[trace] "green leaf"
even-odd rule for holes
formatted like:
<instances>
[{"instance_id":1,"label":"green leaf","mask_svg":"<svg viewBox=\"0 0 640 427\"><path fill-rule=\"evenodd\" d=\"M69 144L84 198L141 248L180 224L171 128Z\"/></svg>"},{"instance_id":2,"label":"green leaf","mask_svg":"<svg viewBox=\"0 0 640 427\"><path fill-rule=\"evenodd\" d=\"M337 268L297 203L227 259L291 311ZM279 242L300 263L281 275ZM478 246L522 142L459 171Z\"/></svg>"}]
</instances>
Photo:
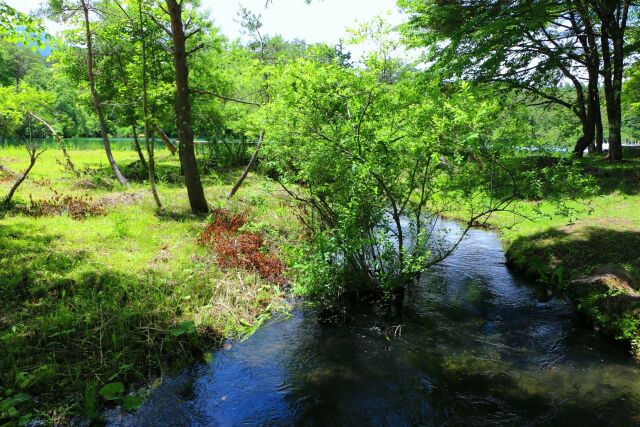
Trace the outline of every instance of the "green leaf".
<instances>
[{"instance_id":1,"label":"green leaf","mask_svg":"<svg viewBox=\"0 0 640 427\"><path fill-rule=\"evenodd\" d=\"M110 383L105 385L101 388L99 392L102 397L106 400L110 400L110 401L119 399L124 391L124 385L120 382L116 382L114 383Z\"/></svg>"},{"instance_id":2,"label":"green leaf","mask_svg":"<svg viewBox=\"0 0 640 427\"><path fill-rule=\"evenodd\" d=\"M144 399L140 396L136 395L130 395L132 396L127 396L124 398L123 405L123 409L126 411L131 412L137 410L141 405Z\"/></svg>"},{"instance_id":3,"label":"green leaf","mask_svg":"<svg viewBox=\"0 0 640 427\"><path fill-rule=\"evenodd\" d=\"M19 417L18 422L18 426L20 427L28 425L29 421L32 419L33 415L34 414L29 413Z\"/></svg>"},{"instance_id":4,"label":"green leaf","mask_svg":"<svg viewBox=\"0 0 640 427\"><path fill-rule=\"evenodd\" d=\"M2 400L0 400L0 412L7 411L25 402L30 400L31 398L30 396L24 393L19 393L15 395Z\"/></svg>"},{"instance_id":5,"label":"green leaf","mask_svg":"<svg viewBox=\"0 0 640 427\"><path fill-rule=\"evenodd\" d=\"M184 334L194 334L196 331L196 326L194 321L190 320L188 321L182 322L175 326L170 329L170 332L172 336L176 337L180 336Z\"/></svg>"}]
</instances>

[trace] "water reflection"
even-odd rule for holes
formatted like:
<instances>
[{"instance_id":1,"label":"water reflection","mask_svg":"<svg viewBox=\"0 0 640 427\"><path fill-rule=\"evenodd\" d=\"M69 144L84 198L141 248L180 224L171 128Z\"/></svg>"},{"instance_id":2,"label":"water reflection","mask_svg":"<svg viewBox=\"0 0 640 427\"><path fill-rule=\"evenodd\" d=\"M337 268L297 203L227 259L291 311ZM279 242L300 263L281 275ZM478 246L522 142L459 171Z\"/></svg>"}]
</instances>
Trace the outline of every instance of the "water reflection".
<instances>
[{"instance_id":1,"label":"water reflection","mask_svg":"<svg viewBox=\"0 0 640 427\"><path fill-rule=\"evenodd\" d=\"M196 367L166 381L135 415L110 414L110 425L150 426L267 425L471 425L505 424L514 425L558 424L565 425L640 425L640 384L636 365L617 347L603 341L576 321L569 303L557 298L537 298L534 290L516 278L505 268L503 252L494 233L474 229L453 256L424 275L401 313L391 315L373 307L361 309L347 325L318 324L314 312L300 307L289 320L275 321L230 350L219 350L210 364Z\"/></svg>"}]
</instances>

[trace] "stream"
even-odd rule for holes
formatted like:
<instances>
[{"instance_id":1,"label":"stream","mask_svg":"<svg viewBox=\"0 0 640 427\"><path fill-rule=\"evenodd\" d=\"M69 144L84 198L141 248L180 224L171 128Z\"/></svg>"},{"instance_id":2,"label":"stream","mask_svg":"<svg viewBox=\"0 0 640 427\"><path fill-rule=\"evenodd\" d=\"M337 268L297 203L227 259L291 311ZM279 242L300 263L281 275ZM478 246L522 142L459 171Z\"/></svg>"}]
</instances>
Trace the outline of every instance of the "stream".
<instances>
[{"instance_id":1,"label":"stream","mask_svg":"<svg viewBox=\"0 0 640 427\"><path fill-rule=\"evenodd\" d=\"M423 275L420 284L409 292L405 306L400 314L390 314L378 307L362 307L353 313L352 321L339 325L319 323L315 312L298 302L288 319L275 319L246 340L215 352L210 363L194 366L163 382L136 413L122 415L117 409L107 413L108 426L122 426L351 425L546 425L617 426L640 425L640 368L621 347L601 338L578 319L570 302L552 297L512 274L505 266L505 257L496 233L475 228L452 256Z\"/></svg>"}]
</instances>

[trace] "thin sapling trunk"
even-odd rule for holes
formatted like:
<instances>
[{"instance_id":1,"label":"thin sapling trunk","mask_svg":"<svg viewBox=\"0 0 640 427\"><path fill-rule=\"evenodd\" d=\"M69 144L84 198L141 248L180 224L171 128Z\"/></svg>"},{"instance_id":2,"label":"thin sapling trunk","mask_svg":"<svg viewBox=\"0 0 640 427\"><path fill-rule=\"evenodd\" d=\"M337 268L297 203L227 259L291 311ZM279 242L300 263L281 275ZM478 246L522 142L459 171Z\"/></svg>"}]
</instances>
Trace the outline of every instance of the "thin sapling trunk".
<instances>
[{"instance_id":1,"label":"thin sapling trunk","mask_svg":"<svg viewBox=\"0 0 640 427\"><path fill-rule=\"evenodd\" d=\"M255 165L257 161L258 155L264 138L265 130L261 130L255 150L248 164L245 168L242 174L238 179L231 190L227 198L230 199L234 196L241 186L248 175L250 171Z\"/></svg>"},{"instance_id":2,"label":"thin sapling trunk","mask_svg":"<svg viewBox=\"0 0 640 427\"><path fill-rule=\"evenodd\" d=\"M101 102L95 84L94 64L93 55L93 46L90 22L88 0L81 0L81 4L84 16L85 28L87 47L87 72L92 99L95 111L99 121L101 135L108 160L115 176L122 185L127 186L128 182L119 169L112 152L105 118L102 109Z\"/></svg>"},{"instance_id":3,"label":"thin sapling trunk","mask_svg":"<svg viewBox=\"0 0 640 427\"><path fill-rule=\"evenodd\" d=\"M8 193L5 197L2 202L2 207L7 208L10 204L12 199L15 193L19 187L24 181L34 166L39 156L47 150L45 149L40 150L42 151L38 151L36 145L30 143L25 145L30 157L30 161L29 165L25 171L21 174L12 186Z\"/></svg>"}]
</instances>

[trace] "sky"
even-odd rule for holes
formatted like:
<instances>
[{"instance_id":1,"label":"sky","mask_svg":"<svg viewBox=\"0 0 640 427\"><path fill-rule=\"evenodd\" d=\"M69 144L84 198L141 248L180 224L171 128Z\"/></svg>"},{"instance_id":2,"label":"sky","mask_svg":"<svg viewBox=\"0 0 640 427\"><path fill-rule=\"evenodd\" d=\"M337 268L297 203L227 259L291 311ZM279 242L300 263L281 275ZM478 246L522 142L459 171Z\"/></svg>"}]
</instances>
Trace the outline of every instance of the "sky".
<instances>
[{"instance_id":1,"label":"sky","mask_svg":"<svg viewBox=\"0 0 640 427\"><path fill-rule=\"evenodd\" d=\"M321 42L336 44L347 35L346 27L355 27L356 21L367 22L377 15L383 15L391 24L399 24L402 19L394 0L313 0L309 6L302 0L274 0L266 10L264 0L201 0L202 8L209 11L214 22L228 38L243 37L242 30L237 21L237 13L241 5L262 16L264 34L281 35L286 39L303 39L310 43ZM43 0L5 0L9 5L22 12L27 12L38 7ZM48 23L49 30L55 33L62 27L58 24Z\"/></svg>"}]
</instances>

